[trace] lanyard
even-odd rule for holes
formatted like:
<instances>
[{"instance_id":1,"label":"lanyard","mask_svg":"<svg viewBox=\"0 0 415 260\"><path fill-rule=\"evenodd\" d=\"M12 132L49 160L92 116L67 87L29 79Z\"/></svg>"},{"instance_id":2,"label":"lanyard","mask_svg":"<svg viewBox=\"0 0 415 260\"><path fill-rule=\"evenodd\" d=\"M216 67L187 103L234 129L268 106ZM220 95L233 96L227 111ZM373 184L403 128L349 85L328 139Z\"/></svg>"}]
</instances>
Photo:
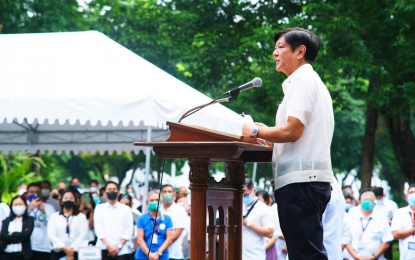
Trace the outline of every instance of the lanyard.
<instances>
[{"instance_id":1,"label":"lanyard","mask_svg":"<svg viewBox=\"0 0 415 260\"><path fill-rule=\"evenodd\" d=\"M364 233L370 222L372 218L373 217L370 217L365 227L363 227L363 220L361 217L361 224L363 233Z\"/></svg>"},{"instance_id":2,"label":"lanyard","mask_svg":"<svg viewBox=\"0 0 415 260\"><path fill-rule=\"evenodd\" d=\"M70 226L73 219L73 217L72 217L70 222L69 223L69 219L71 216L71 215L67 217L65 216L67 222L66 231L67 235L68 233L68 237L70 237Z\"/></svg>"},{"instance_id":3,"label":"lanyard","mask_svg":"<svg viewBox=\"0 0 415 260\"><path fill-rule=\"evenodd\" d=\"M31 211L33 212L35 221L38 221L37 216L37 212L38 214L39 210L37 207L35 212L35 210Z\"/></svg>"},{"instance_id":4,"label":"lanyard","mask_svg":"<svg viewBox=\"0 0 415 260\"><path fill-rule=\"evenodd\" d=\"M250 208L245 216L243 216L243 218L247 218L248 216L251 212L255 206L258 201L258 199L257 199Z\"/></svg>"},{"instance_id":5,"label":"lanyard","mask_svg":"<svg viewBox=\"0 0 415 260\"><path fill-rule=\"evenodd\" d=\"M157 220L151 219L150 219L150 221L155 230L157 230L157 235L159 232L160 221L159 223ZM155 223L152 222L154 222L155 220Z\"/></svg>"}]
</instances>

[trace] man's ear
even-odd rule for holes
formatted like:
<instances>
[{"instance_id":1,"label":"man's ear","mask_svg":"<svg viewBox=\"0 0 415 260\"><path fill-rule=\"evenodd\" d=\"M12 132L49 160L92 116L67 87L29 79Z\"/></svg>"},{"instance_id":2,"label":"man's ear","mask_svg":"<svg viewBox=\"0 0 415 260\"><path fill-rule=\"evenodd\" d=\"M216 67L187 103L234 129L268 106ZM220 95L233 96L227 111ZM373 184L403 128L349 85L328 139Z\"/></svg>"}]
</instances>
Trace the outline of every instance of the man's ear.
<instances>
[{"instance_id":1,"label":"man's ear","mask_svg":"<svg viewBox=\"0 0 415 260\"><path fill-rule=\"evenodd\" d=\"M253 191L254 195L256 195L256 188L254 188Z\"/></svg>"},{"instance_id":2,"label":"man's ear","mask_svg":"<svg viewBox=\"0 0 415 260\"><path fill-rule=\"evenodd\" d=\"M297 56L298 59L301 59L305 57L306 50L306 46L304 45L302 45L298 47L297 50L298 53Z\"/></svg>"}]
</instances>

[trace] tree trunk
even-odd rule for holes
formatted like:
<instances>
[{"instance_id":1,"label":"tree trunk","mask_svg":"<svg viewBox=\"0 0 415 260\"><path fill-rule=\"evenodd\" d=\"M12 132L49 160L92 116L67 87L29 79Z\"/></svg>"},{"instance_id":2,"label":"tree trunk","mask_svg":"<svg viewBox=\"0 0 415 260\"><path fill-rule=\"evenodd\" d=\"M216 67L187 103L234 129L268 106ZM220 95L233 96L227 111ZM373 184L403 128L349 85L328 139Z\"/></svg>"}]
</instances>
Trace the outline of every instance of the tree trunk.
<instances>
[{"instance_id":1,"label":"tree trunk","mask_svg":"<svg viewBox=\"0 0 415 260\"><path fill-rule=\"evenodd\" d=\"M405 115L400 118L388 118L388 127L393 148L406 180L410 183L415 183L415 139L410 127L410 109L406 106L404 106L404 111Z\"/></svg>"},{"instance_id":2,"label":"tree trunk","mask_svg":"<svg viewBox=\"0 0 415 260\"><path fill-rule=\"evenodd\" d=\"M40 177L41 176L40 173L40 167L39 163L32 161L31 165L30 166L30 171L33 172L34 172L36 177ZM33 153L32 157L36 157L41 158L42 156L39 150L34 154Z\"/></svg>"},{"instance_id":3,"label":"tree trunk","mask_svg":"<svg viewBox=\"0 0 415 260\"><path fill-rule=\"evenodd\" d=\"M369 102L366 109L366 121L365 132L362 147L362 160L360 169L361 181L361 189L371 187L372 172L373 168L374 160L374 153L376 137L376 133L378 113L377 109Z\"/></svg>"}]
</instances>

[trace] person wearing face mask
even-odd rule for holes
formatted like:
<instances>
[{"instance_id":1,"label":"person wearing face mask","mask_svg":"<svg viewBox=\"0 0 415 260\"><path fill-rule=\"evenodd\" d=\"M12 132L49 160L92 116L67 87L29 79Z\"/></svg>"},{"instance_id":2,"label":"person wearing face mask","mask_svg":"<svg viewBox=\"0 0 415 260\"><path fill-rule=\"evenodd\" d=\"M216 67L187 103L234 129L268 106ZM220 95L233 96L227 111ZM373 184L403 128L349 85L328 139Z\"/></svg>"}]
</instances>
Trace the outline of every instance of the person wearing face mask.
<instances>
[{"instance_id":1,"label":"person wearing face mask","mask_svg":"<svg viewBox=\"0 0 415 260\"><path fill-rule=\"evenodd\" d=\"M127 242L131 240L133 225L133 216L129 207L118 202L119 186L117 183L110 181L105 184L105 191L108 201L107 203L100 204L96 206L94 214L94 227L97 238L97 242L96 246L102 248L102 259L105 260L113 259L122 260L129 260L132 256L132 247Z\"/></svg>"},{"instance_id":2,"label":"person wearing face mask","mask_svg":"<svg viewBox=\"0 0 415 260\"><path fill-rule=\"evenodd\" d=\"M68 186L72 186L76 189L80 188L80 182L78 178L75 177L74 176L70 182L70 185Z\"/></svg>"},{"instance_id":3,"label":"person wearing face mask","mask_svg":"<svg viewBox=\"0 0 415 260\"><path fill-rule=\"evenodd\" d=\"M393 201L385 197L383 188L381 187L376 187L373 191L376 197L375 200L376 208L375 206L374 212L379 215L385 217L389 223L391 223L393 216L395 212L398 208L397 204Z\"/></svg>"},{"instance_id":4,"label":"person wearing face mask","mask_svg":"<svg viewBox=\"0 0 415 260\"><path fill-rule=\"evenodd\" d=\"M66 189L66 184L62 182L60 182L59 184L58 182L57 188L59 195L57 199L59 202L61 198L61 196Z\"/></svg>"},{"instance_id":5,"label":"person wearing face mask","mask_svg":"<svg viewBox=\"0 0 415 260\"><path fill-rule=\"evenodd\" d=\"M243 216L242 239L242 260L266 260L266 239L272 238L274 234L275 223L271 208L259 200L255 195L256 190L252 181L247 177L244 188L245 189L243 197Z\"/></svg>"},{"instance_id":6,"label":"person wearing face mask","mask_svg":"<svg viewBox=\"0 0 415 260\"><path fill-rule=\"evenodd\" d=\"M89 192L92 193L97 193L99 192L98 187L98 181L94 179L95 180L90 180L89 185Z\"/></svg>"},{"instance_id":7,"label":"person wearing face mask","mask_svg":"<svg viewBox=\"0 0 415 260\"><path fill-rule=\"evenodd\" d=\"M384 260L383 254L389 245L389 242L393 240L393 236L388 222L383 218L373 213L375 205L375 194L371 191L366 191L361 196L361 212L350 217L350 222L351 242L347 244L347 248L350 254L350 259L363 260L375 260L379 259Z\"/></svg>"},{"instance_id":8,"label":"person wearing face mask","mask_svg":"<svg viewBox=\"0 0 415 260\"><path fill-rule=\"evenodd\" d=\"M47 226L49 219L56 211L50 204L46 203L41 200L41 187L39 182L29 184L26 192L28 204L28 214L34 218L34 229L32 233L31 239L31 243L33 259L49 259L51 251L49 244L49 240L47 236Z\"/></svg>"},{"instance_id":9,"label":"person wearing face mask","mask_svg":"<svg viewBox=\"0 0 415 260\"><path fill-rule=\"evenodd\" d=\"M127 191L129 195L132 199L132 208L138 211L139 211L138 208L139 207L142 205L141 201L136 198L135 193L133 188L129 186L127 186Z\"/></svg>"},{"instance_id":10,"label":"person wearing face mask","mask_svg":"<svg viewBox=\"0 0 415 260\"><path fill-rule=\"evenodd\" d=\"M350 196L346 196L345 199L345 204L346 202L345 207L345 211L348 212L349 212L349 211L353 206L352 202L353 200Z\"/></svg>"},{"instance_id":11,"label":"person wearing face mask","mask_svg":"<svg viewBox=\"0 0 415 260\"><path fill-rule=\"evenodd\" d=\"M354 197L354 192L352 190L351 185L346 185L342 187L342 191L345 198L346 197L348 196L352 198L352 203L351 203L353 207L359 205L359 201Z\"/></svg>"},{"instance_id":12,"label":"person wearing face mask","mask_svg":"<svg viewBox=\"0 0 415 260\"><path fill-rule=\"evenodd\" d=\"M182 235L183 231L186 226L187 213L184 208L178 205L174 202L176 195L173 186L169 185L164 185L161 190L161 193L163 201L163 205L159 208L160 212L164 214L169 216L172 220L173 224L172 239L172 243L169 249L169 259L180 260L184 259L182 247L184 237Z\"/></svg>"},{"instance_id":13,"label":"person wearing face mask","mask_svg":"<svg viewBox=\"0 0 415 260\"><path fill-rule=\"evenodd\" d=\"M64 257L68 260L78 260L77 253L79 247L86 246L86 237L88 230L88 222L85 215L79 211L79 206L76 201L75 192L68 190L63 193L60 202L62 209L52 215L48 223L47 232L50 242L50 246L52 250L51 256L51 260L58 260Z\"/></svg>"},{"instance_id":14,"label":"person wearing face mask","mask_svg":"<svg viewBox=\"0 0 415 260\"><path fill-rule=\"evenodd\" d=\"M53 206L56 211L60 211L61 208L60 207L59 201L55 199L50 196L51 190L51 184L49 181L45 180L41 182L41 198L44 203L47 203Z\"/></svg>"},{"instance_id":15,"label":"person wearing face mask","mask_svg":"<svg viewBox=\"0 0 415 260\"><path fill-rule=\"evenodd\" d=\"M136 248L135 259L146 260L148 255L150 260L168 260L170 251L169 247L172 242L172 236L173 224L171 219L169 216L157 211L157 208L162 206L158 201L159 194L154 191L150 191L147 196L147 203L148 211L149 212L139 217L137 224L137 241L134 248Z\"/></svg>"},{"instance_id":16,"label":"person wearing face mask","mask_svg":"<svg viewBox=\"0 0 415 260\"><path fill-rule=\"evenodd\" d=\"M27 215L27 204L25 198L19 195L13 198L10 204L11 210L11 216L7 217L3 222L1 231L0 236L0 240L4 241L0 248L1 255L0 259L7 260L30 260L32 256L31 243L30 238L34 228L34 218Z\"/></svg>"},{"instance_id":17,"label":"person wearing face mask","mask_svg":"<svg viewBox=\"0 0 415 260\"><path fill-rule=\"evenodd\" d=\"M411 184L408 189L407 196L406 194L405 198L409 205L405 207L398 209L393 216L391 228L394 238L398 240L399 238L399 244L400 260L415 259L415 218L414 214L415 210L415 184Z\"/></svg>"}]
</instances>

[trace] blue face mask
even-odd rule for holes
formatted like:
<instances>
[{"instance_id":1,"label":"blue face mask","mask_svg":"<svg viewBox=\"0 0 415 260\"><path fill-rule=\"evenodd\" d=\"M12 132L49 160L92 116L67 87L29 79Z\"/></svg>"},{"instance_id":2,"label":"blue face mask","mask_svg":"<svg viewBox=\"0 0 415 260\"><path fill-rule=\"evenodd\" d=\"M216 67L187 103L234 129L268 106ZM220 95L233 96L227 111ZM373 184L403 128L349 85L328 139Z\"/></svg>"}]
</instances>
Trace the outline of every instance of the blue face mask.
<instances>
[{"instance_id":1,"label":"blue face mask","mask_svg":"<svg viewBox=\"0 0 415 260\"><path fill-rule=\"evenodd\" d=\"M100 199L98 198L93 198L93 200L96 206L97 205L100 203Z\"/></svg>"},{"instance_id":2,"label":"blue face mask","mask_svg":"<svg viewBox=\"0 0 415 260\"><path fill-rule=\"evenodd\" d=\"M373 202L369 200L366 200L362 202L362 207L364 210L368 210L369 211L373 210L374 206L375 206L374 202Z\"/></svg>"},{"instance_id":3,"label":"blue face mask","mask_svg":"<svg viewBox=\"0 0 415 260\"><path fill-rule=\"evenodd\" d=\"M345 206L346 211L350 210L352 208L352 204L348 203L346 203Z\"/></svg>"},{"instance_id":4,"label":"blue face mask","mask_svg":"<svg viewBox=\"0 0 415 260\"><path fill-rule=\"evenodd\" d=\"M415 206L415 193L408 195L408 204L412 206Z\"/></svg>"},{"instance_id":5,"label":"blue face mask","mask_svg":"<svg viewBox=\"0 0 415 260\"><path fill-rule=\"evenodd\" d=\"M243 200L243 204L248 205L249 205L253 202L254 198L253 199L253 194L251 193L252 194L245 196L244 194Z\"/></svg>"}]
</instances>

